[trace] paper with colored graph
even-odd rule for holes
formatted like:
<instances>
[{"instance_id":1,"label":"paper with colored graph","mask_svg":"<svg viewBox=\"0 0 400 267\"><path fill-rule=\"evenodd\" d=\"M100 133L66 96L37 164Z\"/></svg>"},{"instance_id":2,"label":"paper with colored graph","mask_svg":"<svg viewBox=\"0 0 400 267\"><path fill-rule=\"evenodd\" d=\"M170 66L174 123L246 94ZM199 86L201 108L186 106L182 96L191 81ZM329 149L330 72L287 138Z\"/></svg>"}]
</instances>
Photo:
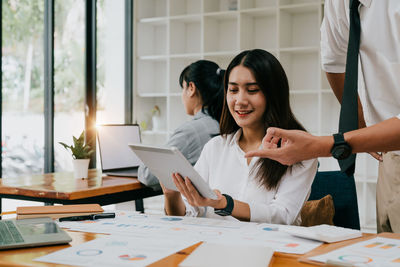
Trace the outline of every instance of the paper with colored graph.
<instances>
[{"instance_id":1,"label":"paper with colored graph","mask_svg":"<svg viewBox=\"0 0 400 267\"><path fill-rule=\"evenodd\" d=\"M120 234L125 236L142 237L165 239L177 238L211 242L223 244L244 244L270 247L276 251L287 253L303 254L319 246L323 242L314 241L291 236L292 235L279 231L279 225L252 223L204 218L190 217L178 217L158 215L148 215L129 212L118 212L115 219L105 219L93 221L65 222L59 223L60 226L71 230L89 232L112 234Z\"/></svg>"},{"instance_id":2,"label":"paper with colored graph","mask_svg":"<svg viewBox=\"0 0 400 267\"><path fill-rule=\"evenodd\" d=\"M87 242L77 246L73 246L66 249L60 250L42 257L35 259L35 261L73 265L76 266L94 266L99 267L103 266L107 267L112 266L145 266L161 259L169 255L186 248L196 243L192 241L177 239L159 239L155 240L151 238L139 237L129 237L117 235L110 235Z\"/></svg>"},{"instance_id":3,"label":"paper with colored graph","mask_svg":"<svg viewBox=\"0 0 400 267\"><path fill-rule=\"evenodd\" d=\"M330 261L342 263L347 263L353 266L371 266L400 267L400 240L396 239L378 237L361 242L332 251L328 253L308 258L312 260L325 263L329 260Z\"/></svg>"}]
</instances>

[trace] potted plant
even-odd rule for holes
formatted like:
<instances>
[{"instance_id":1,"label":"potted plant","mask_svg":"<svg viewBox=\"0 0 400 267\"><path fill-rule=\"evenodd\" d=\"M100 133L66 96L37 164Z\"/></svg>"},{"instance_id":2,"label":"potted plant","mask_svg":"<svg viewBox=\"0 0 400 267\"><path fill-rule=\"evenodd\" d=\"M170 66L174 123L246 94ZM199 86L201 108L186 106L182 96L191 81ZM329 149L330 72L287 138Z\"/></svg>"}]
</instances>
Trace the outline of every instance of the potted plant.
<instances>
[{"instance_id":1,"label":"potted plant","mask_svg":"<svg viewBox=\"0 0 400 267\"><path fill-rule=\"evenodd\" d=\"M90 157L93 153L94 152L89 145L85 143L84 136L84 130L79 137L80 138L75 138L77 137L73 136L73 145L70 146L62 142L58 142L66 148L64 149L70 150L71 153L73 158L73 162L74 174L75 178L87 178L88 176L88 168L90 160Z\"/></svg>"}]
</instances>

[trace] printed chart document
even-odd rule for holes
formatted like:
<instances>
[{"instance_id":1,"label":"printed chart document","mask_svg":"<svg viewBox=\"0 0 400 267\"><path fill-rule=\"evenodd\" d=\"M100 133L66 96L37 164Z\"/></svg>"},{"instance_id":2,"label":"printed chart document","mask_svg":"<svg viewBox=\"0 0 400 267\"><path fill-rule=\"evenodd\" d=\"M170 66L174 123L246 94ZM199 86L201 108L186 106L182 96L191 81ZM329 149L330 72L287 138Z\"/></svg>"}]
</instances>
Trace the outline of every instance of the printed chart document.
<instances>
[{"instance_id":1,"label":"printed chart document","mask_svg":"<svg viewBox=\"0 0 400 267\"><path fill-rule=\"evenodd\" d=\"M161 259L197 243L196 241L190 241L179 239L161 239L153 237L144 237L128 236L112 235L96 239L80 245L60 250L34 260L37 261L52 263L65 264L79 266L103 266L107 267L112 266L145 266Z\"/></svg>"},{"instance_id":2,"label":"printed chart document","mask_svg":"<svg viewBox=\"0 0 400 267\"><path fill-rule=\"evenodd\" d=\"M204 241L217 244L231 244L252 245L268 247L272 248L274 251L297 254L303 254L308 252L322 244L322 242L295 237L287 233L280 231L278 225L242 222L238 221L230 221L215 219L191 217L185 217L157 215L150 215L135 213L123 212L125 213L116 212L116 218L93 221L65 222L59 223L61 227L76 231L92 232L97 233L129 235L145 237L148 236L157 237L160 239L171 239L178 238L192 240Z\"/></svg>"},{"instance_id":3,"label":"printed chart document","mask_svg":"<svg viewBox=\"0 0 400 267\"><path fill-rule=\"evenodd\" d=\"M229 245L223 244L214 244L206 242L202 244L191 253L184 261L179 264L179 267L218 267L222 266L237 267L247 266L258 267L264 267L268 266L274 252L271 248L258 246Z\"/></svg>"},{"instance_id":4,"label":"printed chart document","mask_svg":"<svg viewBox=\"0 0 400 267\"><path fill-rule=\"evenodd\" d=\"M351 266L363 266L367 267L369 266L400 267L400 240L397 239L377 237L372 239L367 240L334 250L328 253L308 258L310 260L325 263L328 261L337 265L343 264L341 265L347 264Z\"/></svg>"},{"instance_id":5,"label":"printed chart document","mask_svg":"<svg viewBox=\"0 0 400 267\"><path fill-rule=\"evenodd\" d=\"M327 243L331 243L361 237L362 233L361 231L352 229L335 226L323 224L321 225L313 226L309 227L297 226L281 226L280 230L295 236L316 240L322 241Z\"/></svg>"}]
</instances>

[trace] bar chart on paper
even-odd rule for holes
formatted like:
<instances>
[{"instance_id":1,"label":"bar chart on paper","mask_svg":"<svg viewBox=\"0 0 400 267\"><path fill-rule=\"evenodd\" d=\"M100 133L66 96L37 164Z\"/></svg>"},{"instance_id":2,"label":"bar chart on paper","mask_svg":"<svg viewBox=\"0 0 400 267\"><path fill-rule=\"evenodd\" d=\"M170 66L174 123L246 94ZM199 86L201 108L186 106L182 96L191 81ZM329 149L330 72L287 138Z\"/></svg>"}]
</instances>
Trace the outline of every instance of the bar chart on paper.
<instances>
[{"instance_id":1,"label":"bar chart on paper","mask_svg":"<svg viewBox=\"0 0 400 267\"><path fill-rule=\"evenodd\" d=\"M400 266L400 240L396 239L384 238L379 237L377 238L371 239L332 251L328 253L308 258L312 260L325 263L330 262L347 263L352 265L379 266Z\"/></svg>"}]
</instances>

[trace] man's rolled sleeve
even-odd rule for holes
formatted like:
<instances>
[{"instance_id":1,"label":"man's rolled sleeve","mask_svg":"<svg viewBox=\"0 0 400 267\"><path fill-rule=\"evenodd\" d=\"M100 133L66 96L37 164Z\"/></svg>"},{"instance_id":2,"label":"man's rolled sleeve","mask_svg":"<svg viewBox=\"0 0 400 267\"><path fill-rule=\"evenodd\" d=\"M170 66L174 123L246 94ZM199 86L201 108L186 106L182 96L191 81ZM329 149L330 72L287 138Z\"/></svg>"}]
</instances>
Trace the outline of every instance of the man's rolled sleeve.
<instances>
[{"instance_id":1,"label":"man's rolled sleeve","mask_svg":"<svg viewBox=\"0 0 400 267\"><path fill-rule=\"evenodd\" d=\"M325 16L320 28L321 34L321 62L322 68L325 72L334 73L345 73L347 49L349 29L348 23L348 19L346 16L346 8L343 1L338 1L341 3L335 3L336 0L327 0L325 3Z\"/></svg>"}]
</instances>

